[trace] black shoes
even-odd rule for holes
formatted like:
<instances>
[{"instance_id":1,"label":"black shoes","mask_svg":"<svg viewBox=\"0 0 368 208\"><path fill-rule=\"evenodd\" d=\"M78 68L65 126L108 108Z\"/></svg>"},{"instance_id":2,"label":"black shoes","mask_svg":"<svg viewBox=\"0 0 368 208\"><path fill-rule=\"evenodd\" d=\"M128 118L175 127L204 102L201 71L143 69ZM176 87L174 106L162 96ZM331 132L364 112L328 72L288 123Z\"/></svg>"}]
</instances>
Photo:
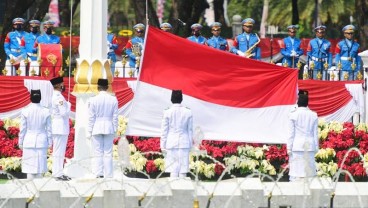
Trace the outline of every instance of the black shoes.
<instances>
[{"instance_id":1,"label":"black shoes","mask_svg":"<svg viewBox=\"0 0 368 208\"><path fill-rule=\"evenodd\" d=\"M58 181L70 181L71 179L71 178L65 175L64 175L54 178Z\"/></svg>"},{"instance_id":2,"label":"black shoes","mask_svg":"<svg viewBox=\"0 0 368 208\"><path fill-rule=\"evenodd\" d=\"M95 177L97 178L104 178L104 176L100 176L102 175Z\"/></svg>"}]
</instances>

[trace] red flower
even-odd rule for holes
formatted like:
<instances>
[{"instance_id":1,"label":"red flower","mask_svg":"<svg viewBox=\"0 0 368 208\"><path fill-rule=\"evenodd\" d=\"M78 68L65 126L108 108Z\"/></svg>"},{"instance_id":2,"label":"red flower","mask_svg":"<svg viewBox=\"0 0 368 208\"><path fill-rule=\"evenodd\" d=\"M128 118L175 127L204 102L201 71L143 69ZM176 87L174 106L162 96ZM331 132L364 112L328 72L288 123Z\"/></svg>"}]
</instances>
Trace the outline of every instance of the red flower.
<instances>
[{"instance_id":1,"label":"red flower","mask_svg":"<svg viewBox=\"0 0 368 208\"><path fill-rule=\"evenodd\" d=\"M214 172L215 170L215 174L220 176L223 172L225 168L220 163L216 163L215 165Z\"/></svg>"},{"instance_id":2,"label":"red flower","mask_svg":"<svg viewBox=\"0 0 368 208\"><path fill-rule=\"evenodd\" d=\"M5 124L1 119L0 121L0 129L5 130L4 126Z\"/></svg>"},{"instance_id":3,"label":"red flower","mask_svg":"<svg viewBox=\"0 0 368 208\"><path fill-rule=\"evenodd\" d=\"M146 167L146 171L148 174L153 173L158 171L158 168L155 166L154 161L155 160L147 160Z\"/></svg>"}]
</instances>

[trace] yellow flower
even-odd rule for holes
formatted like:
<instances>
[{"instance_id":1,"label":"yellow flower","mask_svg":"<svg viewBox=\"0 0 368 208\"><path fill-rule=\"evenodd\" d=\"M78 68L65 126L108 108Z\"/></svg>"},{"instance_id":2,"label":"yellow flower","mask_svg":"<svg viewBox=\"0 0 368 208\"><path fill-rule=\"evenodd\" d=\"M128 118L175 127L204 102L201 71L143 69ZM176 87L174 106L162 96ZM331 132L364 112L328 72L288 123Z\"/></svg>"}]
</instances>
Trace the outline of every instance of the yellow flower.
<instances>
[{"instance_id":1,"label":"yellow flower","mask_svg":"<svg viewBox=\"0 0 368 208\"><path fill-rule=\"evenodd\" d=\"M138 171L142 171L144 170L144 166L146 165L147 160L141 153L137 151L138 152L136 152L132 155L130 157L130 162L132 169Z\"/></svg>"},{"instance_id":2,"label":"yellow flower","mask_svg":"<svg viewBox=\"0 0 368 208\"><path fill-rule=\"evenodd\" d=\"M331 121L333 122L330 122L328 127L330 131L332 130L336 132L336 133L340 133L344 130L343 125L342 123L335 121Z\"/></svg>"},{"instance_id":3,"label":"yellow flower","mask_svg":"<svg viewBox=\"0 0 368 208\"><path fill-rule=\"evenodd\" d=\"M356 126L356 130L358 131L362 131L367 132L367 124L365 123L360 123Z\"/></svg>"},{"instance_id":4,"label":"yellow flower","mask_svg":"<svg viewBox=\"0 0 368 208\"><path fill-rule=\"evenodd\" d=\"M164 171L165 169L165 163L163 158L158 158L154 160L154 163L157 168L161 171Z\"/></svg>"},{"instance_id":5,"label":"yellow flower","mask_svg":"<svg viewBox=\"0 0 368 208\"><path fill-rule=\"evenodd\" d=\"M124 135L125 133L128 121L128 119L123 116L119 116L118 119L118 126L117 135L120 136Z\"/></svg>"},{"instance_id":6,"label":"yellow flower","mask_svg":"<svg viewBox=\"0 0 368 208\"><path fill-rule=\"evenodd\" d=\"M215 166L215 164L213 163L209 164L205 164L203 170L203 174L208 178L212 178L215 174L215 170L214 172Z\"/></svg>"}]
</instances>

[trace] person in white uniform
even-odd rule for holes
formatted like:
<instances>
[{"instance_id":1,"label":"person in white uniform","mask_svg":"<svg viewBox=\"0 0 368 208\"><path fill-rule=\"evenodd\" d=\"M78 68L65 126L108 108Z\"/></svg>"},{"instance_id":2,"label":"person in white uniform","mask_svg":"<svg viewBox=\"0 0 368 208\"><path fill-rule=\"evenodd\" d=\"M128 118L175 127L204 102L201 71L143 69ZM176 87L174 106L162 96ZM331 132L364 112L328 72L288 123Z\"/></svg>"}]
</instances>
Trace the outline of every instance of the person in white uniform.
<instances>
[{"instance_id":1,"label":"person in white uniform","mask_svg":"<svg viewBox=\"0 0 368 208\"><path fill-rule=\"evenodd\" d=\"M71 104L67 101L65 99L62 93L65 89L62 77L57 77L50 80L51 84L52 84L54 89L52 97L52 105L51 109L52 119L52 127L53 149L52 156L53 160L52 167L52 175L56 180L67 181L71 180L71 178L63 174L63 170L65 155L66 148L70 129L69 122L69 115L71 108Z\"/></svg>"},{"instance_id":2,"label":"person in white uniform","mask_svg":"<svg viewBox=\"0 0 368 208\"><path fill-rule=\"evenodd\" d=\"M97 178L113 178L113 159L112 155L113 147L113 140L118 128L118 102L116 97L112 95L107 92L108 86L108 79L98 79L98 87L99 93L95 96L90 98L89 102L89 106L88 113L89 111L88 131L87 138L91 138L92 146L92 151L94 159L92 161L92 170Z\"/></svg>"},{"instance_id":3,"label":"person in white uniform","mask_svg":"<svg viewBox=\"0 0 368 208\"><path fill-rule=\"evenodd\" d=\"M315 176L316 172L315 155L319 148L318 133L318 118L317 114L308 108L308 92L300 90L297 102L298 106L289 116L289 129L287 141L287 152L289 156L289 173L290 181L295 181L304 178L310 178Z\"/></svg>"},{"instance_id":4,"label":"person in white uniform","mask_svg":"<svg viewBox=\"0 0 368 208\"><path fill-rule=\"evenodd\" d=\"M181 90L173 90L171 98L172 106L164 111L161 126L161 132L160 147L163 152L167 152L165 159L165 172L170 172L170 177L174 178L179 177L185 177L189 169L189 153L191 148L193 144L193 118L192 113L190 109L181 105L183 98Z\"/></svg>"},{"instance_id":5,"label":"person in white uniform","mask_svg":"<svg viewBox=\"0 0 368 208\"><path fill-rule=\"evenodd\" d=\"M19 148L23 150L22 161L22 172L27 174L27 179L41 178L43 173L47 172L47 150L51 147L52 143L51 128L51 118L50 113L48 109L40 105L41 97L41 90L31 90L31 96L30 94L31 103L28 107L24 108L21 113L21 118L19 138Z\"/></svg>"}]
</instances>

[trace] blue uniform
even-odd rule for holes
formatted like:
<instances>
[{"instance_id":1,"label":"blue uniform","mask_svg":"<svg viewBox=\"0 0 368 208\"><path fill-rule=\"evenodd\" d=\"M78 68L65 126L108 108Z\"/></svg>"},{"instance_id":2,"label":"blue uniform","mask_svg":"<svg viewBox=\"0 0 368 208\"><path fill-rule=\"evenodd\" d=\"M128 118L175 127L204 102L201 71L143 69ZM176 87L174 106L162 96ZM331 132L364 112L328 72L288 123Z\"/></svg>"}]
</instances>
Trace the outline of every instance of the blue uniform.
<instances>
[{"instance_id":1,"label":"blue uniform","mask_svg":"<svg viewBox=\"0 0 368 208\"><path fill-rule=\"evenodd\" d=\"M332 54L330 50L331 50L331 44L328 40L324 39L316 38L310 41L308 45L307 51L308 61L309 66L308 64L309 68L311 63L313 60L314 66L313 75L313 79L317 79L317 75L319 71L323 75L323 79L325 79L325 74L323 70L327 71L328 70L324 68L324 64L327 62L328 63L328 67L326 68L330 68L332 64Z\"/></svg>"},{"instance_id":2,"label":"blue uniform","mask_svg":"<svg viewBox=\"0 0 368 208\"><path fill-rule=\"evenodd\" d=\"M249 34L244 32L235 37L234 44L230 51L233 53L237 54L239 52L237 51L245 52L251 47L256 44L259 40L258 36L255 34L251 33ZM249 58L259 60L261 59L261 49L257 46L249 53L254 54Z\"/></svg>"},{"instance_id":3,"label":"blue uniform","mask_svg":"<svg viewBox=\"0 0 368 208\"><path fill-rule=\"evenodd\" d=\"M114 77L115 68L116 56L115 51L118 47L116 36L112 33L108 33L107 35L108 49L107 58L111 60L112 61L111 68L112 74Z\"/></svg>"},{"instance_id":4,"label":"blue uniform","mask_svg":"<svg viewBox=\"0 0 368 208\"><path fill-rule=\"evenodd\" d=\"M282 64L287 63L288 67L293 68L295 68L300 56L303 55L303 51L300 47L301 42L300 39L296 38L289 37L285 38L284 38L281 44L281 53L283 56Z\"/></svg>"},{"instance_id":5,"label":"blue uniform","mask_svg":"<svg viewBox=\"0 0 368 208\"><path fill-rule=\"evenodd\" d=\"M227 51L229 48L227 40L219 36L217 37L213 36L206 41L206 45L207 45L214 48L225 51Z\"/></svg>"},{"instance_id":6,"label":"blue uniform","mask_svg":"<svg viewBox=\"0 0 368 208\"><path fill-rule=\"evenodd\" d=\"M7 57L8 61L10 59L10 55L14 56L15 58L20 57L20 59L22 59L26 58L26 53L25 49L21 47L22 38L28 33L24 31L11 31L13 32L9 32L6 37L4 43L4 48L6 55L7 53Z\"/></svg>"},{"instance_id":7,"label":"blue uniform","mask_svg":"<svg viewBox=\"0 0 368 208\"><path fill-rule=\"evenodd\" d=\"M135 36L131 40L130 39L126 45L126 53L129 57L129 64L131 68L135 68L136 66L136 57L132 50L134 44L135 45L139 45L139 46L142 52L144 41L145 40L141 37Z\"/></svg>"},{"instance_id":8,"label":"blue uniform","mask_svg":"<svg viewBox=\"0 0 368 208\"><path fill-rule=\"evenodd\" d=\"M36 61L37 59L37 51L34 47L35 41L40 35L40 33L35 33L29 32L31 33L27 33L23 38L22 45L25 49L26 52L28 56L31 60L32 61Z\"/></svg>"},{"instance_id":9,"label":"blue uniform","mask_svg":"<svg viewBox=\"0 0 368 208\"><path fill-rule=\"evenodd\" d=\"M60 38L58 36L51 34L52 35L45 34L38 36L35 42L35 44L60 44Z\"/></svg>"},{"instance_id":10,"label":"blue uniform","mask_svg":"<svg viewBox=\"0 0 368 208\"><path fill-rule=\"evenodd\" d=\"M193 36L188 37L187 39L193 42L194 42L204 45L207 40L205 37L201 36L196 37L196 36L193 35Z\"/></svg>"},{"instance_id":11,"label":"blue uniform","mask_svg":"<svg viewBox=\"0 0 368 208\"><path fill-rule=\"evenodd\" d=\"M361 65L361 58L358 54L360 46L357 42L346 39L344 39L337 44L335 51L336 56L335 57L335 61L336 65L341 62L341 67L342 73L340 73L340 80L344 80L344 74L347 72L349 76L347 80L354 80L356 73L360 69ZM356 66L355 70L352 69L352 64L355 62Z\"/></svg>"}]
</instances>

